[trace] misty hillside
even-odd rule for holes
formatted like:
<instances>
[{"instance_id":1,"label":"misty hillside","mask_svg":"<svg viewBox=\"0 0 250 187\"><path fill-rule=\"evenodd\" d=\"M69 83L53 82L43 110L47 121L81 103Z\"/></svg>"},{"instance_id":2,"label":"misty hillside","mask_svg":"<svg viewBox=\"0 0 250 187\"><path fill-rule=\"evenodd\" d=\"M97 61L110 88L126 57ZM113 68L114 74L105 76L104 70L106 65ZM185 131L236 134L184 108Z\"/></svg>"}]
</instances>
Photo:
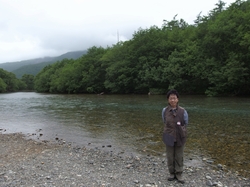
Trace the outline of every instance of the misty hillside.
<instances>
[{"instance_id":1,"label":"misty hillside","mask_svg":"<svg viewBox=\"0 0 250 187\"><path fill-rule=\"evenodd\" d=\"M23 66L15 70L11 71L11 72L15 74L18 79L19 79L25 74L30 74L35 76L36 75L46 66L50 64L52 64L58 61L50 61L48 62L44 62L36 64L32 64Z\"/></svg>"},{"instance_id":2,"label":"misty hillside","mask_svg":"<svg viewBox=\"0 0 250 187\"><path fill-rule=\"evenodd\" d=\"M21 61L17 62L13 62L5 63L0 64L0 68L1 68L7 71L12 72L16 75L17 78L21 78L23 74L30 74L35 75L40 71L46 66L50 64L52 64L58 61L60 61L66 58L69 59L75 59L79 58L83 55L87 53L86 49L85 51L75 51L66 53L59 56L53 57L49 57L39 58Z\"/></svg>"},{"instance_id":3,"label":"misty hillside","mask_svg":"<svg viewBox=\"0 0 250 187\"><path fill-rule=\"evenodd\" d=\"M35 64L43 62L47 62L53 60L54 57L45 57L43 58L38 58L34 59L26 60L21 61L13 62L0 63L0 68L1 68L7 71L12 72L14 70L26 65L33 64Z\"/></svg>"}]
</instances>

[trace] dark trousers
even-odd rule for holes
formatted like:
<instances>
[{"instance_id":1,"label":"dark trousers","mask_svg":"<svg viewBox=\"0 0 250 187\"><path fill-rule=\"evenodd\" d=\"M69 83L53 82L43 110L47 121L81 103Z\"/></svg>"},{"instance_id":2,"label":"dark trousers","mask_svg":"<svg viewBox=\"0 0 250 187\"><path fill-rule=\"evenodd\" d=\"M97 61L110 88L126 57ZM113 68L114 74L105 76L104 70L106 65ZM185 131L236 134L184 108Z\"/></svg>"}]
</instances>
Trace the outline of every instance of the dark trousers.
<instances>
[{"instance_id":1,"label":"dark trousers","mask_svg":"<svg viewBox=\"0 0 250 187\"><path fill-rule=\"evenodd\" d=\"M167 159L167 163L170 174L175 174L173 175L179 174L181 175L183 171L183 159L184 145L182 146L176 146L176 144L175 142L173 147L166 145Z\"/></svg>"}]
</instances>

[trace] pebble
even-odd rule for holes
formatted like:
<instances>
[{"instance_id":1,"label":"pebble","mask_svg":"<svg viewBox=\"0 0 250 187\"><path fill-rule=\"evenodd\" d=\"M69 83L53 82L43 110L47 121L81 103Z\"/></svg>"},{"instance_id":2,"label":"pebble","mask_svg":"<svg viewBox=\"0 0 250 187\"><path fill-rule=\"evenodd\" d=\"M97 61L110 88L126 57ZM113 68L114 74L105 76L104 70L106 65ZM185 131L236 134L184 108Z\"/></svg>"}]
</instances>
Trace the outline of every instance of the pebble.
<instances>
[{"instance_id":1,"label":"pebble","mask_svg":"<svg viewBox=\"0 0 250 187\"><path fill-rule=\"evenodd\" d=\"M211 177L207 175L206 178L207 179L211 180L212 178Z\"/></svg>"},{"instance_id":2,"label":"pebble","mask_svg":"<svg viewBox=\"0 0 250 187\"><path fill-rule=\"evenodd\" d=\"M213 186L213 184L211 180L208 180L206 183L207 186Z\"/></svg>"}]
</instances>

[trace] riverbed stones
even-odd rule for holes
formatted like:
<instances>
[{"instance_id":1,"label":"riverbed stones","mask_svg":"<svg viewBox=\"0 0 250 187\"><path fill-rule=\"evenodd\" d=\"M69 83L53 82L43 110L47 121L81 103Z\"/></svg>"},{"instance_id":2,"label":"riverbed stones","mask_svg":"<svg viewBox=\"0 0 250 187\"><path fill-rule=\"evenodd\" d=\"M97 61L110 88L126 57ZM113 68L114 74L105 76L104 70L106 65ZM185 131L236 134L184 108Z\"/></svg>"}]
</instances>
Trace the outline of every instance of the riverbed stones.
<instances>
[{"instance_id":1,"label":"riverbed stones","mask_svg":"<svg viewBox=\"0 0 250 187\"><path fill-rule=\"evenodd\" d=\"M0 160L0 186L16 187L17 186L43 186L47 187L52 186L87 186L99 187L102 186L115 186L167 187L171 186L176 187L183 187L224 186L238 187L250 185L249 179L242 180L243 178L233 173L226 173L222 170L217 171L207 163L203 162L199 164L190 164L189 160L185 160L185 168L183 174L185 180L185 184L179 184L176 180L172 181L167 180L168 173L166 163L163 158L150 155L142 155L132 154L125 152L112 152L101 149L89 148L69 145L66 141L64 144L56 144L48 142L37 142L25 139L20 134L0 134ZM194 158L191 163L194 163Z\"/></svg>"}]
</instances>

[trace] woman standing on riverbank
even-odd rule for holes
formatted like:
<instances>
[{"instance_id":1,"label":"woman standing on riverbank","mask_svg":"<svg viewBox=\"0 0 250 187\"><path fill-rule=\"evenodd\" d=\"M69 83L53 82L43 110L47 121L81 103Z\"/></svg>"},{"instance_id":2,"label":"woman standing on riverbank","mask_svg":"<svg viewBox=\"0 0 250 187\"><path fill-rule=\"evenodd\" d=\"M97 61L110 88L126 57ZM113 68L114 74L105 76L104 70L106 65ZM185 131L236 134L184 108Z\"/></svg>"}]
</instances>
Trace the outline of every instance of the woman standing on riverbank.
<instances>
[{"instance_id":1,"label":"woman standing on riverbank","mask_svg":"<svg viewBox=\"0 0 250 187\"><path fill-rule=\"evenodd\" d=\"M182 177L183 167L183 157L184 147L186 140L186 129L188 122L188 115L185 109L179 106L178 103L179 99L179 95L177 91L175 90L170 90L167 94L168 103L167 107L163 108L162 113L162 117L164 125L164 127L163 140L166 146L167 156L167 162L168 168L170 175L167 180L171 181L176 178L180 183L184 183L184 181Z\"/></svg>"}]
</instances>

